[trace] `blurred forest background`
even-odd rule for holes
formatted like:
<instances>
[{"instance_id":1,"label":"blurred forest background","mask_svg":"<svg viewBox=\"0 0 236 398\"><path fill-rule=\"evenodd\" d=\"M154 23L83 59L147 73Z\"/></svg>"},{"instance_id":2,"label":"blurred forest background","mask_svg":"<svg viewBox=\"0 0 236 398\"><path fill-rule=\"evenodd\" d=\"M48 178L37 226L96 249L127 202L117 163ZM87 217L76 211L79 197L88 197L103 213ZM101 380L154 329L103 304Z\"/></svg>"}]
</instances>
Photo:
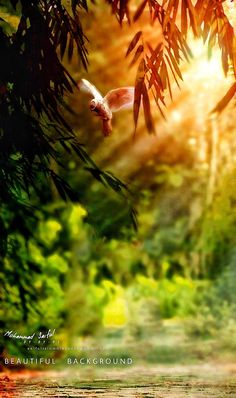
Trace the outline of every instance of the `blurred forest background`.
<instances>
[{"instance_id":1,"label":"blurred forest background","mask_svg":"<svg viewBox=\"0 0 236 398\"><path fill-rule=\"evenodd\" d=\"M225 77L222 67L220 50L217 45L210 49L201 38L195 39L190 30L189 41L193 56L179 63L183 79L179 87L172 75L171 82L173 100L166 96L165 120L151 98L152 122L155 127L155 134L148 134L147 123L141 109L135 136L132 110L115 114L113 135L103 138L100 121L90 113L87 96L73 87L73 93L64 95L63 114L66 122L74 131L84 157L88 156L94 160L84 166L80 156L66 145L57 148L62 167L51 156L50 168L62 179L68 183L66 194L60 187L60 180L51 182L36 174L38 180L36 190L29 187L30 195L15 183L12 195L1 201L0 229L1 233L1 287L0 326L2 331L11 330L26 334L39 330L56 328L62 346L100 344L110 352L122 356L132 356L150 363L183 362L211 359L234 359L236 352L236 190L235 186L236 166L235 111L234 99L220 115L210 113L233 82L232 73ZM114 88L134 85L137 68L126 55L129 44L137 31L143 30L150 43L156 43L160 33L157 27L150 25L149 11L145 8L135 24L130 25L124 20L121 28L108 4L100 1L89 5L89 11L80 9L80 19L87 41L89 65L87 73L79 61L76 53L63 57L63 64L77 83L82 78L88 79L104 94ZM7 35L14 34L19 24L20 11L7 2L0 0L1 27ZM24 354L22 344L1 338L2 351L10 355ZM94 163L111 178L110 185L102 184L103 178L89 167ZM11 153L12 171L19 156L19 152ZM138 229L134 225L134 210L130 213L131 206L137 213ZM120 187L123 181L130 192ZM29 152L34 148L31 142Z\"/></svg>"}]
</instances>

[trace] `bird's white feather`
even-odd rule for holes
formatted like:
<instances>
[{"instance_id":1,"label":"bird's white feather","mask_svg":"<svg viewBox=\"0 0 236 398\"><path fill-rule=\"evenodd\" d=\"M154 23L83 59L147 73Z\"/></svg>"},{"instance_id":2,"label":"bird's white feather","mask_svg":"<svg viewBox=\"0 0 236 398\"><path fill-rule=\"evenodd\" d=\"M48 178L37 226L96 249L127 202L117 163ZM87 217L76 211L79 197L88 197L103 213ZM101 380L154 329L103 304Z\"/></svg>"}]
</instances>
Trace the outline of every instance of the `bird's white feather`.
<instances>
[{"instance_id":1,"label":"bird's white feather","mask_svg":"<svg viewBox=\"0 0 236 398\"><path fill-rule=\"evenodd\" d=\"M89 94L94 98L100 100L103 98L101 94L94 85L89 82L89 81L85 79L81 79L81 80L78 84L78 86L80 90Z\"/></svg>"}]
</instances>

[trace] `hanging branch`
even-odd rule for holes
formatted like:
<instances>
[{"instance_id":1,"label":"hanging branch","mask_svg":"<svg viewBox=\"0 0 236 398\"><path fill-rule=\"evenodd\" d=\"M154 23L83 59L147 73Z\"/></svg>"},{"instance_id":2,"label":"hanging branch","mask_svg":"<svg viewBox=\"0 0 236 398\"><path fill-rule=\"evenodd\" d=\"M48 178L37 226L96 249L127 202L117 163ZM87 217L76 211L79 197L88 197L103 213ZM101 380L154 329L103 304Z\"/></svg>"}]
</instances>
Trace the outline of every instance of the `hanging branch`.
<instances>
[{"instance_id":1,"label":"hanging branch","mask_svg":"<svg viewBox=\"0 0 236 398\"><path fill-rule=\"evenodd\" d=\"M163 107L165 107L165 102L166 92L173 100L171 85L171 78L179 86L182 79L180 64L182 60L188 61L192 56L187 40L189 31L192 31L194 38L202 37L204 42L207 42L210 56L213 47L217 44L221 51L222 66L226 76L232 64L234 75L236 77L236 41L233 28L225 14L223 5L224 1L214 0L198 0L196 3L191 0L165 0L161 1L153 0L143 0L137 7L131 20L128 0L110 0L109 3L112 7L112 12L118 16L121 24L125 18L129 15L129 22L134 23L139 20L144 12L149 12L151 25L157 22L161 30L161 38L154 49L145 38L145 33L141 31L135 34L128 48L126 56L132 56L131 67L139 61L135 86L136 97L135 98L134 115L135 129L137 125L140 104L143 104L146 123L147 128L149 132L153 132L153 126L152 117L148 110L150 101L150 96L154 97L157 106L163 117ZM229 97L233 97L235 86L233 85L220 103L220 109L227 105ZM140 83L140 69L145 70L142 78L143 84ZM215 111L219 111L216 105Z\"/></svg>"},{"instance_id":2,"label":"hanging branch","mask_svg":"<svg viewBox=\"0 0 236 398\"><path fill-rule=\"evenodd\" d=\"M61 0L35 0L30 2L25 0L10 0L14 8L21 7L21 14L19 24L16 32L9 36L0 28L0 51L2 55L0 67L0 142L1 146L0 155L0 198L4 201L8 201L10 197L19 198L22 192L26 192L30 196L31 187L39 194L37 187L37 179L40 174L52 180L60 196L64 199L79 200L78 195L74 194L68 184L50 169L50 158L59 165L63 166L59 152L55 148L61 148L69 153L74 152L92 175L115 191L124 194L128 191L127 186L113 176L99 169L87 153L82 144L78 142L74 133L64 117L62 110L67 106L62 99L64 95L72 92L76 83L60 61L66 54L70 60L75 50L85 70L88 64L86 44L86 40L80 21L80 10L88 11L86 0L71 0L71 9L69 13Z\"/></svg>"}]
</instances>

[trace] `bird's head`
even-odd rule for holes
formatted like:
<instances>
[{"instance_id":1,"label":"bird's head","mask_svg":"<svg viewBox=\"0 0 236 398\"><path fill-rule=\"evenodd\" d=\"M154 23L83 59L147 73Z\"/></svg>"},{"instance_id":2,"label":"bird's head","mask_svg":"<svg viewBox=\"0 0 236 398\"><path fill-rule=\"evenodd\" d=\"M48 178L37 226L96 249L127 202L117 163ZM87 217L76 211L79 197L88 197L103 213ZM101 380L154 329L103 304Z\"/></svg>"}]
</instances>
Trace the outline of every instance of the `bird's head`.
<instances>
[{"instance_id":1,"label":"bird's head","mask_svg":"<svg viewBox=\"0 0 236 398\"><path fill-rule=\"evenodd\" d=\"M93 98L90 102L90 103L89 107L91 111L95 111L95 113L98 106L98 100L94 99Z\"/></svg>"}]
</instances>

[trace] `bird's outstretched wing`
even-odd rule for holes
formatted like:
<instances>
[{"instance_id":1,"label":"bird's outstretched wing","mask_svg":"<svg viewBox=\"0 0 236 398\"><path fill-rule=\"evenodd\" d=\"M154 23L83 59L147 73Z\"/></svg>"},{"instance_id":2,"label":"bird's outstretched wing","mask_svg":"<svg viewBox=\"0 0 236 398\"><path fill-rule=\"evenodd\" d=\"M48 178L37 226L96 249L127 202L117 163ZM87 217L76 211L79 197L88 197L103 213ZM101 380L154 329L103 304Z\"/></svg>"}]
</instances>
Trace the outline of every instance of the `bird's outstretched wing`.
<instances>
[{"instance_id":1,"label":"bird's outstretched wing","mask_svg":"<svg viewBox=\"0 0 236 398\"><path fill-rule=\"evenodd\" d=\"M79 83L78 82L78 87L80 90L89 94L94 98L101 100L103 98L101 94L94 85L89 82L89 81L85 79L81 79Z\"/></svg>"},{"instance_id":2,"label":"bird's outstretched wing","mask_svg":"<svg viewBox=\"0 0 236 398\"><path fill-rule=\"evenodd\" d=\"M112 112L116 112L122 109L128 109L132 108L134 100L134 87L123 87L121 88L115 89L108 92L104 99L105 99L109 107Z\"/></svg>"}]
</instances>

